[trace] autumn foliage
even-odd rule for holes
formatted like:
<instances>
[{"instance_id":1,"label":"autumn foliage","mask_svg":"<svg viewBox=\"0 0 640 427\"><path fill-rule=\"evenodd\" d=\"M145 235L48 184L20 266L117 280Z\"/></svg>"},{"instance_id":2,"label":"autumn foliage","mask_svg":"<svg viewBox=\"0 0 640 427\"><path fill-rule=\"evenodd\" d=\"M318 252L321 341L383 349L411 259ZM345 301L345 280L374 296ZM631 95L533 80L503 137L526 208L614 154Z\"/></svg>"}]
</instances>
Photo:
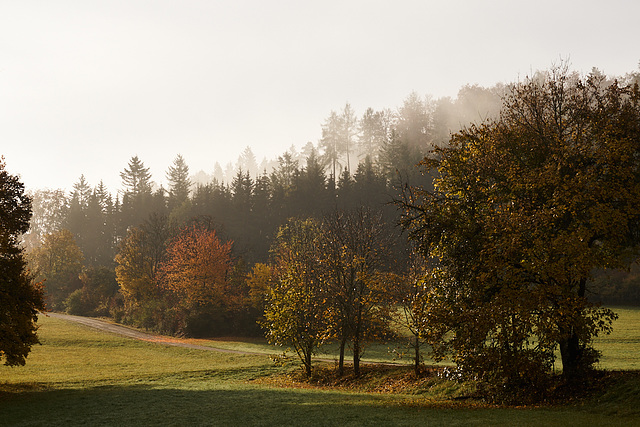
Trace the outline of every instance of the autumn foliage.
<instances>
[{"instance_id":1,"label":"autumn foliage","mask_svg":"<svg viewBox=\"0 0 640 427\"><path fill-rule=\"evenodd\" d=\"M354 375L359 376L361 359L365 344L386 334L390 313L390 304L383 291L383 270L389 245L380 215L365 209L350 211L338 211L320 221L309 219L292 219L280 229L272 250L273 272L272 280L267 282L267 297L263 324L268 340L275 344L292 347L298 354L304 366L306 375L311 375L311 356L321 344L330 339L338 342L340 349L338 369L341 376L344 372L345 346L350 342L353 353Z\"/></svg>"},{"instance_id":2,"label":"autumn foliage","mask_svg":"<svg viewBox=\"0 0 640 427\"><path fill-rule=\"evenodd\" d=\"M577 382L589 374L598 358L592 338L611 331L615 313L590 302L588 285L594 269L624 267L637 256L640 216L640 91L637 85L623 86L595 74L582 78L560 67L513 86L498 120L466 129L452 136L450 146L436 150L423 164L438 173L433 190L414 189L406 193L404 224L423 255L434 262L434 280L424 296L430 314L429 341L438 357L448 353L463 371L488 382L506 398L513 398L520 389L543 394L559 349L565 379Z\"/></svg>"},{"instance_id":3,"label":"autumn foliage","mask_svg":"<svg viewBox=\"0 0 640 427\"><path fill-rule=\"evenodd\" d=\"M227 293L227 288L232 265L231 254L232 242L221 242L215 231L194 225L186 228L173 239L167 247L166 260L162 265L160 281L161 287L175 294L183 305L190 308L207 305L216 302L230 303L234 296Z\"/></svg>"}]
</instances>

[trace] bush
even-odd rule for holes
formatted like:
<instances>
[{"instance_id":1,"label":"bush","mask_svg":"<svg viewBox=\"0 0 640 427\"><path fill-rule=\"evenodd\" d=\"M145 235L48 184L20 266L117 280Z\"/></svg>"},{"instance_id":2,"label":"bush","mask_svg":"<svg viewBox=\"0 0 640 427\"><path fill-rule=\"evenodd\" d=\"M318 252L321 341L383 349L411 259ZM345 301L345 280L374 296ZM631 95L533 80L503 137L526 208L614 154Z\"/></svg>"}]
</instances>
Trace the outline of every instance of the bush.
<instances>
[{"instance_id":1,"label":"bush","mask_svg":"<svg viewBox=\"0 0 640 427\"><path fill-rule=\"evenodd\" d=\"M84 293L83 289L77 289L70 294L64 301L63 303L66 313L74 315L88 315L92 309L87 302Z\"/></svg>"},{"instance_id":2,"label":"bush","mask_svg":"<svg viewBox=\"0 0 640 427\"><path fill-rule=\"evenodd\" d=\"M552 381L551 367L553 362L553 355L530 349L521 349L517 351L507 351L493 347L489 347L478 353L465 359L465 363L460 365L463 379L474 379L478 380L477 393L483 398L493 403L522 404L527 404L539 402L545 400L551 391Z\"/></svg>"}]
</instances>

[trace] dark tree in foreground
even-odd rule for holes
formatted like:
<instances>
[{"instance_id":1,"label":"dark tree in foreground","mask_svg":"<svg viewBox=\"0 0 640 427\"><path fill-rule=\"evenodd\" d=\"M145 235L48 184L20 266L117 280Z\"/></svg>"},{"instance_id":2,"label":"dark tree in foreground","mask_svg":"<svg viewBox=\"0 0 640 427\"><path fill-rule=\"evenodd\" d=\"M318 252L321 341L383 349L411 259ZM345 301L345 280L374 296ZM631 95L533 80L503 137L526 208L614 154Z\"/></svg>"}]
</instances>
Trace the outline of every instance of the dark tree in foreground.
<instances>
[{"instance_id":1,"label":"dark tree in foreground","mask_svg":"<svg viewBox=\"0 0 640 427\"><path fill-rule=\"evenodd\" d=\"M4 159L0 158L0 361L3 357L5 365L23 365L32 345L39 342L36 333L37 328L36 324L38 311L45 310L42 290L39 284L34 284L27 271L24 254L19 242L20 236L28 230L31 213L31 201L24 193L24 187L17 177L9 174L5 169Z\"/></svg>"},{"instance_id":2,"label":"dark tree in foreground","mask_svg":"<svg viewBox=\"0 0 640 427\"><path fill-rule=\"evenodd\" d=\"M423 165L438 171L434 191L411 190L402 204L407 208L404 223L425 256L439 260L438 281L429 298L433 315L432 343L437 356L450 351L459 366L506 389L536 388L544 383L554 360L554 350L559 346L565 378L575 380L590 369L599 357L592 345L593 336L610 331L615 314L587 301L587 282L595 268L623 267L636 252L640 219L640 94L638 86L621 86L592 75L584 79L558 68L513 86L498 120L454 134L450 147L437 150Z\"/></svg>"}]
</instances>

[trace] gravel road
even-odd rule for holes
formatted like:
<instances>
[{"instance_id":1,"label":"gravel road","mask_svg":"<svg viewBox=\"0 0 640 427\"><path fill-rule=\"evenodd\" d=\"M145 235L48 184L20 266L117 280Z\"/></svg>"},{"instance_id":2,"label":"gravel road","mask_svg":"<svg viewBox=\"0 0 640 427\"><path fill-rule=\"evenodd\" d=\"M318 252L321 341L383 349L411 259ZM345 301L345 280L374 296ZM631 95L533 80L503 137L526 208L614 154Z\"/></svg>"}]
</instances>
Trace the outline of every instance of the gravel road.
<instances>
[{"instance_id":1,"label":"gravel road","mask_svg":"<svg viewBox=\"0 0 640 427\"><path fill-rule=\"evenodd\" d=\"M160 344L208 351L248 355L265 355L262 353L241 351L226 349L216 348L189 343L183 340L176 338L149 334L124 326L111 323L100 319L50 312L45 313L45 315L51 317L65 320L77 323L106 332L144 341Z\"/></svg>"}]
</instances>

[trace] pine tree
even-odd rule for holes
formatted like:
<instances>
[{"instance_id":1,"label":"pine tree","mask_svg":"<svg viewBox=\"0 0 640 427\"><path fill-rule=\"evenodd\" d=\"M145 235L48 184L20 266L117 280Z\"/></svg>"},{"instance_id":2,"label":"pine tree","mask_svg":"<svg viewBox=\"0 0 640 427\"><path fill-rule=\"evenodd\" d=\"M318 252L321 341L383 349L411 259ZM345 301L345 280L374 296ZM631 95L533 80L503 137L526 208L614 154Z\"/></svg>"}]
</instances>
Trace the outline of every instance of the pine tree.
<instances>
[{"instance_id":1,"label":"pine tree","mask_svg":"<svg viewBox=\"0 0 640 427\"><path fill-rule=\"evenodd\" d=\"M143 162L136 156L132 157L124 171L120 173L122 180L125 195L136 196L142 194L150 194L152 190L151 181L151 176L149 168L145 167Z\"/></svg>"},{"instance_id":2,"label":"pine tree","mask_svg":"<svg viewBox=\"0 0 640 427\"><path fill-rule=\"evenodd\" d=\"M170 211L181 205L189 197L191 184L189 177L189 168L184 159L181 155L177 155L172 166L170 166L166 175L169 182L169 189L168 206Z\"/></svg>"}]
</instances>

